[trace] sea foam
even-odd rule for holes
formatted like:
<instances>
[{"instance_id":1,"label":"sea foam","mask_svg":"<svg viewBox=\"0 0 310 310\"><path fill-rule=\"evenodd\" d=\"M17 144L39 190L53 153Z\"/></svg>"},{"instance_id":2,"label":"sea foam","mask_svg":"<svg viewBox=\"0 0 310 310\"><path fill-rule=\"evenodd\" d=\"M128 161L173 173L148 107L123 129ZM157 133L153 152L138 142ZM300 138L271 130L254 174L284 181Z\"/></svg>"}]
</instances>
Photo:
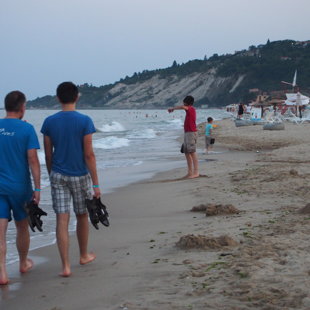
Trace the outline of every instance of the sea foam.
<instances>
[{"instance_id":1,"label":"sea foam","mask_svg":"<svg viewBox=\"0 0 310 310\"><path fill-rule=\"evenodd\" d=\"M183 126L184 121L181 119L172 119L174 120L169 120L166 122L170 125L167 125L171 128L182 128Z\"/></svg>"},{"instance_id":2,"label":"sea foam","mask_svg":"<svg viewBox=\"0 0 310 310\"><path fill-rule=\"evenodd\" d=\"M147 129L146 129L138 131L134 131L130 134L127 137L131 139L149 139L156 138L156 131L150 128L149 128Z\"/></svg>"},{"instance_id":3,"label":"sea foam","mask_svg":"<svg viewBox=\"0 0 310 310\"><path fill-rule=\"evenodd\" d=\"M125 130L124 126L120 123L116 121L111 121L113 122L109 124L105 124L98 128L95 129L100 132L118 132L125 131Z\"/></svg>"},{"instance_id":4,"label":"sea foam","mask_svg":"<svg viewBox=\"0 0 310 310\"><path fill-rule=\"evenodd\" d=\"M109 136L111 137L107 137L103 138L93 141L93 146L94 148L103 149L114 149L128 146L130 142L127 138L120 138L113 136Z\"/></svg>"},{"instance_id":5,"label":"sea foam","mask_svg":"<svg viewBox=\"0 0 310 310\"><path fill-rule=\"evenodd\" d=\"M37 152L39 161L40 163L40 165L45 165L45 155L44 151L41 151L41 150Z\"/></svg>"}]
</instances>

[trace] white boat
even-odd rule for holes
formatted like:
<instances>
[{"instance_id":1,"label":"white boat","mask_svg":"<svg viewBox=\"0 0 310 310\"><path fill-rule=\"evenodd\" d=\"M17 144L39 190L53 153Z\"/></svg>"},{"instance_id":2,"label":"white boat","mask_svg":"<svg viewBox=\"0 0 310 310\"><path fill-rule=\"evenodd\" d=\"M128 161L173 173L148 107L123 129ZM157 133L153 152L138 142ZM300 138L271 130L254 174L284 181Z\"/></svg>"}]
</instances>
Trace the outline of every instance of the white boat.
<instances>
[{"instance_id":1,"label":"white boat","mask_svg":"<svg viewBox=\"0 0 310 310\"><path fill-rule=\"evenodd\" d=\"M265 120L261 119L257 120L253 119L235 119L234 122L235 122L235 126L238 127L248 126L259 125L263 125L267 122Z\"/></svg>"}]
</instances>

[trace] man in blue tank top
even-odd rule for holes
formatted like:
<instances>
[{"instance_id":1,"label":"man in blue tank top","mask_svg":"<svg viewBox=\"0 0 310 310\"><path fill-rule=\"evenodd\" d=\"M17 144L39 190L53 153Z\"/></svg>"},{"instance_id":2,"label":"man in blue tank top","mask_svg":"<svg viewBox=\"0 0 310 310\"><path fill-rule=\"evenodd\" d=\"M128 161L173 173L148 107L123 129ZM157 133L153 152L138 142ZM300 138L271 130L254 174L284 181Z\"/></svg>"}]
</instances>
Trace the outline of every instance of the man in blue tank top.
<instances>
[{"instance_id":1,"label":"man in blue tank top","mask_svg":"<svg viewBox=\"0 0 310 310\"><path fill-rule=\"evenodd\" d=\"M21 120L25 114L26 104L26 98L24 94L19 91L12 91L5 98L6 117L0 120L0 144L1 148L0 155L0 285L6 285L9 281L5 265L6 255L6 233L8 226L8 222L14 217L17 233L16 244L20 261L20 272L24 273L31 269L33 265L32 260L28 258L30 239L28 227L27 215L23 206L33 198L38 204L40 200L40 166L37 154L37 149L39 149L39 143L33 126ZM34 180L35 189L33 192L30 175L29 166Z\"/></svg>"},{"instance_id":2,"label":"man in blue tank top","mask_svg":"<svg viewBox=\"0 0 310 310\"><path fill-rule=\"evenodd\" d=\"M77 235L80 251L80 264L84 265L94 260L96 256L92 253L88 252L88 236L89 232L88 215L86 205L86 198L91 199L92 195L91 190L91 181L93 189L93 196L99 199L100 193L96 165L96 161L92 145L92 134L96 131L92 120L87 116L76 111L76 105L79 95L77 86L70 82L64 82L59 85L57 89L57 95L62 107L62 111L48 117L43 123L41 131L44 135L44 145L47 169L50 175L51 189L53 208L56 214L56 234L58 247L62 263L62 269L61 276L66 277L71 276L71 270L69 258L69 235L68 228L69 222L71 198L73 201L73 207L77 220Z\"/></svg>"}]
</instances>

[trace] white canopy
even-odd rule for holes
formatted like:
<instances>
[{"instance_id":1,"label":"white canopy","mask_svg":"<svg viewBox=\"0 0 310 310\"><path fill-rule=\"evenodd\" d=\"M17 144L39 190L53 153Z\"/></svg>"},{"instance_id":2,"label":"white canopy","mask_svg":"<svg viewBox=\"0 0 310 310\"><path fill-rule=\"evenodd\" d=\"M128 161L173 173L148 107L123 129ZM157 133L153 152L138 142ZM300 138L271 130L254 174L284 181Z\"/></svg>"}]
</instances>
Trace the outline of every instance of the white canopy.
<instances>
[{"instance_id":1,"label":"white canopy","mask_svg":"<svg viewBox=\"0 0 310 310\"><path fill-rule=\"evenodd\" d=\"M287 100L285 102L286 105L295 105L300 106L309 104L310 100L310 98L306 96L299 93L299 92L297 93L288 93L286 94Z\"/></svg>"}]
</instances>

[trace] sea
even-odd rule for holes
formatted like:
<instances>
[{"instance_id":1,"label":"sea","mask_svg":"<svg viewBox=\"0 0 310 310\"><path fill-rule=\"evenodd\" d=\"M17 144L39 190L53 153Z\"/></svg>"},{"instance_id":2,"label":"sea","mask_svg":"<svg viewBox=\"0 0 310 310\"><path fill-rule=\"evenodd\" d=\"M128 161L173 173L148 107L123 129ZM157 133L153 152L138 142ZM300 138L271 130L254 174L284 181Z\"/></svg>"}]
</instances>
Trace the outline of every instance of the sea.
<instances>
[{"instance_id":1,"label":"sea","mask_svg":"<svg viewBox=\"0 0 310 310\"><path fill-rule=\"evenodd\" d=\"M181 109L168 114L167 110L81 110L80 112L91 117L95 125L97 131L93 136L93 146L96 156L98 173L102 181L100 187L103 194L112 192L123 186L150 178L159 172L185 166L184 155L180 153L180 142L178 138L182 135L185 113ZM40 132L43 120L48 116L58 112L54 110L27 110L24 119L34 126L40 141L41 148L38 152L41 168L41 179L42 187L40 207L48 213L48 217L43 217L43 232L31 232L31 250L55 243L55 217L52 207L48 174L45 166L42 134ZM13 263L17 261L18 257L15 245L16 236L14 223L10 222L8 227L7 240L7 263ZM197 109L197 124L205 121L210 116L216 121L230 116L225 110L217 109ZM70 230L73 231L75 227L75 218L71 215ZM5 111L0 109L0 118L5 117ZM198 149L198 153L204 151Z\"/></svg>"}]
</instances>

